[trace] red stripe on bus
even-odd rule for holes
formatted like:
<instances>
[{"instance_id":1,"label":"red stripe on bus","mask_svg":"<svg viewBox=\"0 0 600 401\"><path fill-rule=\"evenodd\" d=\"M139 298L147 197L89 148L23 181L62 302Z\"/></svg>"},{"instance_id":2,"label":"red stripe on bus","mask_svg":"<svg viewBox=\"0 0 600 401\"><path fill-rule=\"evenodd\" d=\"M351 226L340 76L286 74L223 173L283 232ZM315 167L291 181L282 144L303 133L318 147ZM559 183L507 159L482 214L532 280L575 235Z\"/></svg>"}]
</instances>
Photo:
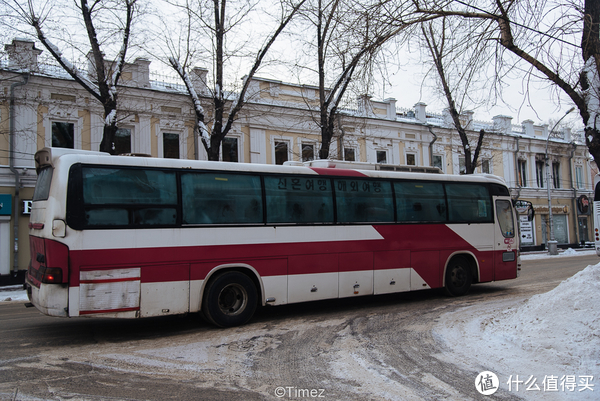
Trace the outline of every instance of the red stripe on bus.
<instances>
[{"instance_id":1,"label":"red stripe on bus","mask_svg":"<svg viewBox=\"0 0 600 401\"><path fill-rule=\"evenodd\" d=\"M445 262L455 252L470 252L478 259L481 281L499 280L502 276L494 275L494 260L502 251L479 251L445 225L435 224L373 225L383 238L376 240L363 240L249 244L230 244L201 246L87 250L71 250L70 255L70 286L78 286L80 281L79 270L140 268L140 282L145 283L174 282L205 279L209 272L219 266L252 266L261 277L303 274L331 273L402 268L414 268L431 288L441 286Z\"/></svg>"},{"instance_id":2,"label":"red stripe on bus","mask_svg":"<svg viewBox=\"0 0 600 401\"><path fill-rule=\"evenodd\" d=\"M141 308L137 307L133 307L129 308L112 309L106 310L94 310L80 311L79 314L80 315L101 314L104 313L115 313L122 312L137 311Z\"/></svg>"}]
</instances>

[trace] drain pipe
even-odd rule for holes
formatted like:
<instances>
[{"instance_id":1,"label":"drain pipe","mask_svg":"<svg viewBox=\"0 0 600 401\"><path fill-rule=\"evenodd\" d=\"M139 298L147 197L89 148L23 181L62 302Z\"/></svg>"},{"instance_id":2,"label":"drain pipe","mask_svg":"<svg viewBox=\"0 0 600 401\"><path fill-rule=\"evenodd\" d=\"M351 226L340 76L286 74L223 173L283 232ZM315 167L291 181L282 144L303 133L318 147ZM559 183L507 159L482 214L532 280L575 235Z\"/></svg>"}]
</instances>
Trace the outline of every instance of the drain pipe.
<instances>
[{"instance_id":1,"label":"drain pipe","mask_svg":"<svg viewBox=\"0 0 600 401\"><path fill-rule=\"evenodd\" d=\"M433 149L432 147L438 138L436 134L434 134L430 125L427 126L431 134L432 134L434 138L429 144L429 152L430 166L433 167Z\"/></svg>"},{"instance_id":2,"label":"drain pipe","mask_svg":"<svg viewBox=\"0 0 600 401\"><path fill-rule=\"evenodd\" d=\"M16 278L18 271L18 239L19 226L18 221L20 182L20 178L19 173L15 166L15 87L22 86L28 84L29 74L23 74L23 81L11 84L10 91L9 116L9 125L10 169L15 177L15 192L13 212L14 251L13 270L13 274Z\"/></svg>"},{"instance_id":3,"label":"drain pipe","mask_svg":"<svg viewBox=\"0 0 600 401\"><path fill-rule=\"evenodd\" d=\"M569 159L569 176L571 185L571 189L573 190L572 206L574 217L574 227L576 243L579 244L580 239L579 236L579 226L578 211L576 203L577 194L577 190L576 185L573 180L573 169L572 162L577 146L576 142L571 142L571 153Z\"/></svg>"}]
</instances>

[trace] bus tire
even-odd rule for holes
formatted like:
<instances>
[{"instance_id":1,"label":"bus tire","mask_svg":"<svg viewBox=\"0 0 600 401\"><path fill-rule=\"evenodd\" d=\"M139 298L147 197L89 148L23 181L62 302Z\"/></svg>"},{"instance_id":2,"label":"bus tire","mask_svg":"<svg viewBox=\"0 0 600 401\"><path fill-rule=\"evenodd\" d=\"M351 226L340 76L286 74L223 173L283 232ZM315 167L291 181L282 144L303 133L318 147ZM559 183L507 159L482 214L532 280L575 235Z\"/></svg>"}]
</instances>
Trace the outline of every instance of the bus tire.
<instances>
[{"instance_id":1,"label":"bus tire","mask_svg":"<svg viewBox=\"0 0 600 401\"><path fill-rule=\"evenodd\" d=\"M454 257L449 263L446 270L445 279L445 290L448 295L456 297L457 296L462 296L468 293L473 279L470 265L467 259L463 257Z\"/></svg>"},{"instance_id":2,"label":"bus tire","mask_svg":"<svg viewBox=\"0 0 600 401\"><path fill-rule=\"evenodd\" d=\"M250 320L256 310L258 298L256 287L253 282L247 275L237 271L227 271L210 280L204 294L202 306L202 312L207 319L212 323L220 327L231 327L244 324Z\"/></svg>"}]
</instances>

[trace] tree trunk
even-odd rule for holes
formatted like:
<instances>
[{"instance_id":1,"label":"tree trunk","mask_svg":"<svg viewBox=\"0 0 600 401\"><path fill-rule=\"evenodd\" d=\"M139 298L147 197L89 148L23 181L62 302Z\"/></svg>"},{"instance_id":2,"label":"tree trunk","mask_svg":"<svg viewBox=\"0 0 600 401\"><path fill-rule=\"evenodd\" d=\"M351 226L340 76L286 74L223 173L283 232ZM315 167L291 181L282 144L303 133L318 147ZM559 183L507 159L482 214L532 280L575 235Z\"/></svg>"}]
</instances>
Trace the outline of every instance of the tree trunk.
<instances>
[{"instance_id":1,"label":"tree trunk","mask_svg":"<svg viewBox=\"0 0 600 401\"><path fill-rule=\"evenodd\" d=\"M107 152L111 154L115 154L114 143L115 138L117 129L117 124L116 113L117 103L116 98L114 98L104 103L104 122L103 135L102 140L100 144L99 150L103 152Z\"/></svg>"}]
</instances>

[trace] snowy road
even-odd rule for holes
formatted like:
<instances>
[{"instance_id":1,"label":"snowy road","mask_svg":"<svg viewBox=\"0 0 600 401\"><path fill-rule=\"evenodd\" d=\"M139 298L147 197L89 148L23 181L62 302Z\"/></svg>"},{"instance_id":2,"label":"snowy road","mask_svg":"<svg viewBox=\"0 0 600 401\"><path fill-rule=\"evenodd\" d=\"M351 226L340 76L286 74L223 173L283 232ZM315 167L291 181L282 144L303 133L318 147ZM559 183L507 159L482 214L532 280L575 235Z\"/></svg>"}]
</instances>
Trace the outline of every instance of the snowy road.
<instances>
[{"instance_id":1,"label":"snowy road","mask_svg":"<svg viewBox=\"0 0 600 401\"><path fill-rule=\"evenodd\" d=\"M585 400L600 399L598 352L600 345L598 334L599 312L598 269L586 269L552 295L553 303L542 294L597 260L597 256L579 256L525 261L522 277L517 280L474 286L468 297L448 298L436 291L430 291L346 301L324 302L265 309L247 326L222 330L198 322L196 316L133 320L56 319L43 316L16 303L0 306L0 350L0 400L69 399L233 400L272 399L385 400L554 399ZM483 370L495 372L500 380L499 389L491 398L480 395L475 386L475 378ZM534 375L541 391L509 388L507 382L510 375L519 376L523 382ZM557 391L543 391L542 379L557 375ZM583 389L580 378L591 375L594 391ZM572 375L576 379L574 392L564 385Z\"/></svg>"}]
</instances>

